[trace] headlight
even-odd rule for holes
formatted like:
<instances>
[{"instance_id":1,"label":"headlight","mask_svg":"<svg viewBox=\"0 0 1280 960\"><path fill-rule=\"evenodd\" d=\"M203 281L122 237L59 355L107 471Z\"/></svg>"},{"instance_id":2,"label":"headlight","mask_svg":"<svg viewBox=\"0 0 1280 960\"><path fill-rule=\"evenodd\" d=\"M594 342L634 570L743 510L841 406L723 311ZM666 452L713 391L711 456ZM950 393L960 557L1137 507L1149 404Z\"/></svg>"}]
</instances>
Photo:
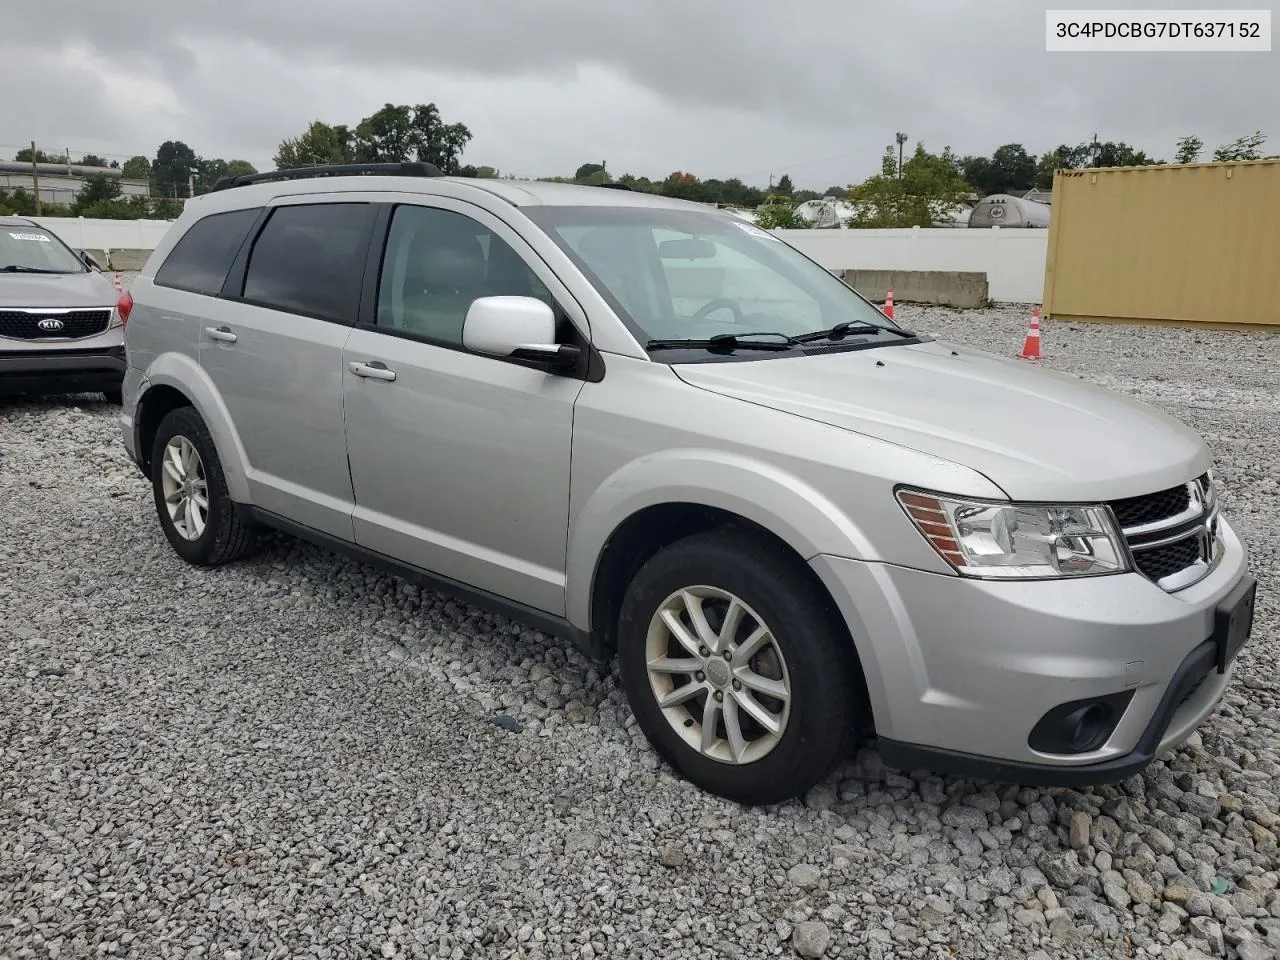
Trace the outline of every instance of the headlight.
<instances>
[{"instance_id":1,"label":"headlight","mask_svg":"<svg viewBox=\"0 0 1280 960\"><path fill-rule=\"evenodd\" d=\"M925 492L901 490L896 494L905 511L936 551L961 575L982 578L1050 578L1118 573L1129 570L1128 555L1108 509L1099 505L1037 505L963 500Z\"/></svg>"}]
</instances>

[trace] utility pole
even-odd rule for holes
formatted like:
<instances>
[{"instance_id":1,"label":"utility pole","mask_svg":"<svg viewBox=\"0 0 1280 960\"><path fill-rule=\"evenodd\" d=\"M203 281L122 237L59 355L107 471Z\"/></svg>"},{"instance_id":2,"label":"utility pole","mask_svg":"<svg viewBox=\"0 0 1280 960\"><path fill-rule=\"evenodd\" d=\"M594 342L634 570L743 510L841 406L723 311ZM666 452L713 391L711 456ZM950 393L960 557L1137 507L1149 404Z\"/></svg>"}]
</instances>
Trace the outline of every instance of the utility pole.
<instances>
[{"instance_id":1,"label":"utility pole","mask_svg":"<svg viewBox=\"0 0 1280 960\"><path fill-rule=\"evenodd\" d=\"M35 141L31 141L31 159L33 171L33 187L35 210L35 215L40 216L42 211L40 192L38 163L37 162L38 154Z\"/></svg>"},{"instance_id":2,"label":"utility pole","mask_svg":"<svg viewBox=\"0 0 1280 960\"><path fill-rule=\"evenodd\" d=\"M68 176L72 176L72 165L69 147L64 147Z\"/></svg>"},{"instance_id":3,"label":"utility pole","mask_svg":"<svg viewBox=\"0 0 1280 960\"><path fill-rule=\"evenodd\" d=\"M901 179L903 167L903 151L904 145L908 137L907 133L899 132L895 134L895 138L898 148L898 178Z\"/></svg>"}]
</instances>

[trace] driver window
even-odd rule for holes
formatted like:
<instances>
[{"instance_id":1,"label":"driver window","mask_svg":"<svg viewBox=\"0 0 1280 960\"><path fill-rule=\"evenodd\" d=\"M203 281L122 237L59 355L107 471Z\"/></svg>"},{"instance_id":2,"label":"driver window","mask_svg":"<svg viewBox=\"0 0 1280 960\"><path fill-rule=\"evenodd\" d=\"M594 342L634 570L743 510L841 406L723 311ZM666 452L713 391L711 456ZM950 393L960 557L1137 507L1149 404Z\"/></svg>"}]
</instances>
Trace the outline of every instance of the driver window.
<instances>
[{"instance_id":1,"label":"driver window","mask_svg":"<svg viewBox=\"0 0 1280 960\"><path fill-rule=\"evenodd\" d=\"M663 256L662 262L675 313L686 320L698 317L697 328L721 327L731 333L744 320L757 329L768 330L770 318L786 318L785 329L817 329L823 325L821 306L812 296L777 272L730 246L724 237L708 236L700 238L710 254L691 259ZM654 238L660 249L665 241L689 241L689 234L666 230L654 230ZM697 335L686 326L674 336Z\"/></svg>"},{"instance_id":2,"label":"driver window","mask_svg":"<svg viewBox=\"0 0 1280 960\"><path fill-rule=\"evenodd\" d=\"M461 346L463 322L473 300L489 296L531 296L554 306L551 294L512 246L472 218L447 210L406 204L395 209L387 241L378 296L376 324L412 333L433 341Z\"/></svg>"}]
</instances>

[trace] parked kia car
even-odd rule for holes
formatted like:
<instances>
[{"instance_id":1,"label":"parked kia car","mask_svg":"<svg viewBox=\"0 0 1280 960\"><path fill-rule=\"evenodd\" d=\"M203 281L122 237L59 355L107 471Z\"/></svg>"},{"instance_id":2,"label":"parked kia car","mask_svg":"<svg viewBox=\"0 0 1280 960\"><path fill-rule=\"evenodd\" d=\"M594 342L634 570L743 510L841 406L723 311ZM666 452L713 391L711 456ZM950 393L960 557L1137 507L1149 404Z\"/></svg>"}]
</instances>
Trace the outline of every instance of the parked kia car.
<instances>
[{"instance_id":1,"label":"parked kia car","mask_svg":"<svg viewBox=\"0 0 1280 960\"><path fill-rule=\"evenodd\" d=\"M77 254L52 231L26 218L0 216L0 394L43 394L102 392L110 402L119 403L125 367L124 324L131 306L130 295L120 293L86 254Z\"/></svg>"},{"instance_id":2,"label":"parked kia car","mask_svg":"<svg viewBox=\"0 0 1280 960\"><path fill-rule=\"evenodd\" d=\"M595 657L616 657L629 702L650 743L682 774L709 791L749 804L787 799L815 785L864 737L874 736L886 764L1033 784L1078 785L1122 780L1189 736L1220 702L1251 629L1255 587L1241 542L1218 507L1210 450L1193 431L1154 408L1069 377L907 330L773 234L706 206L600 187L450 178L423 164L309 169L243 177L190 202L134 283L122 420L123 444L153 485L159 523L176 553L193 565L222 565L244 554L257 526L277 528L452 592L573 640Z\"/></svg>"}]
</instances>

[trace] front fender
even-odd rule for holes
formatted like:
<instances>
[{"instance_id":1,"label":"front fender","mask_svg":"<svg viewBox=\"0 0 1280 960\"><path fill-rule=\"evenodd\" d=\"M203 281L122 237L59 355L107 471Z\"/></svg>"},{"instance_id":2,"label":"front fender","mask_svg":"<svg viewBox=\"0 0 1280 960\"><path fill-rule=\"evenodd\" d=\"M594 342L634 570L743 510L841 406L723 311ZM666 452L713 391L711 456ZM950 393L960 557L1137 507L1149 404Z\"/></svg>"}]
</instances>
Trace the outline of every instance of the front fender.
<instances>
[{"instance_id":1,"label":"front fender","mask_svg":"<svg viewBox=\"0 0 1280 960\"><path fill-rule=\"evenodd\" d=\"M158 356L147 368L139 395L139 403L144 403L147 391L161 385L172 387L187 397L201 416L211 433L231 499L239 503L251 503L247 475L249 462L243 445L221 396L203 368L192 357L179 353L166 353Z\"/></svg>"},{"instance_id":2,"label":"front fender","mask_svg":"<svg viewBox=\"0 0 1280 960\"><path fill-rule=\"evenodd\" d=\"M592 588L596 569L607 542L626 520L645 508L671 503L694 504L723 510L743 517L778 536L807 561L821 553L863 559L876 559L869 539L855 522L828 498L801 479L773 465L712 449L671 449L628 462L597 487L575 513L568 543L566 598L568 620L576 626L589 631Z\"/></svg>"}]
</instances>

